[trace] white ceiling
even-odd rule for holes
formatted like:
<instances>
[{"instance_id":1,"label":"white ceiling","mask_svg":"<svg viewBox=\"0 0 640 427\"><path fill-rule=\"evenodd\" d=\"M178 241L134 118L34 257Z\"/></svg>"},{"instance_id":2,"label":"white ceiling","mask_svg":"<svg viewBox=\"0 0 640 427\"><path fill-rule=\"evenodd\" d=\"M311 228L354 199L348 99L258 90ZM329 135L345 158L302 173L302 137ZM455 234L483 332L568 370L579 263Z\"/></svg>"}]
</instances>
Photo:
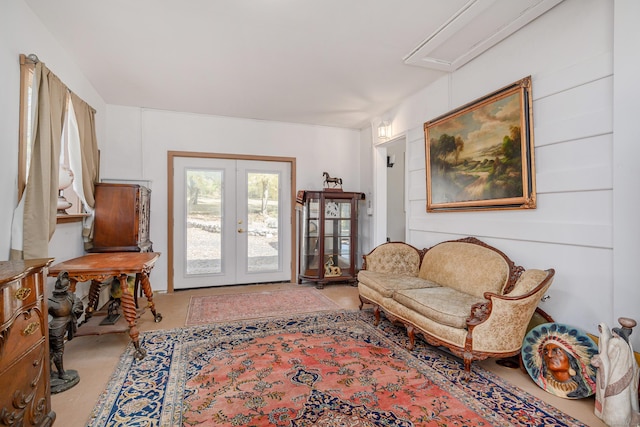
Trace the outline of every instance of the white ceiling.
<instances>
[{"instance_id":1,"label":"white ceiling","mask_svg":"<svg viewBox=\"0 0 640 427\"><path fill-rule=\"evenodd\" d=\"M425 87L449 71L460 66L562 0L368 0L33 0L25 0L48 29L75 60L88 79L108 104L143 107L226 116L361 129L400 102L405 97Z\"/></svg>"}]
</instances>

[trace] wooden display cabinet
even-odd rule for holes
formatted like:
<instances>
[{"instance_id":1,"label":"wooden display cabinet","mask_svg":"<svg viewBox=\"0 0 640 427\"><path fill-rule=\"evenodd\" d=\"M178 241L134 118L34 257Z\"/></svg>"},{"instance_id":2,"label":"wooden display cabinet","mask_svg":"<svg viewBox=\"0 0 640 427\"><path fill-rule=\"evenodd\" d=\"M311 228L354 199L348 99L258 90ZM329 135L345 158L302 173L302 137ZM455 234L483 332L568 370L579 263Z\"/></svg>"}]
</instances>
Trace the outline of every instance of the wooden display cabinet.
<instances>
[{"instance_id":1,"label":"wooden display cabinet","mask_svg":"<svg viewBox=\"0 0 640 427\"><path fill-rule=\"evenodd\" d=\"M53 259L36 259L20 261L0 261L0 426L49 426L53 424L56 415L51 406L48 312L44 296L47 270Z\"/></svg>"},{"instance_id":2,"label":"wooden display cabinet","mask_svg":"<svg viewBox=\"0 0 640 427\"><path fill-rule=\"evenodd\" d=\"M365 199L364 193L328 189L323 191L299 191L297 199L300 217L299 268L298 283L309 282L315 283L317 288L323 288L326 283L343 282L355 283L357 272L358 226L358 208L359 202Z\"/></svg>"},{"instance_id":3,"label":"wooden display cabinet","mask_svg":"<svg viewBox=\"0 0 640 427\"><path fill-rule=\"evenodd\" d=\"M150 209L150 190L142 185L133 184L97 183L95 187L95 212L93 246L88 252L153 252L152 245L149 235Z\"/></svg>"}]
</instances>

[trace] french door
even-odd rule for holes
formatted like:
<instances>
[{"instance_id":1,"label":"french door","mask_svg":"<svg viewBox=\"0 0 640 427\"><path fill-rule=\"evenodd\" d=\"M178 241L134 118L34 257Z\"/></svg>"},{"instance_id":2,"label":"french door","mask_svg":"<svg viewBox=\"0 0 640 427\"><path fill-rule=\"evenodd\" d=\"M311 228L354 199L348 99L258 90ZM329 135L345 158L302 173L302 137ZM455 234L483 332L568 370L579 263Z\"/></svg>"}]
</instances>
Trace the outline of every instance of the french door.
<instances>
[{"instance_id":1,"label":"french door","mask_svg":"<svg viewBox=\"0 0 640 427\"><path fill-rule=\"evenodd\" d=\"M225 158L173 157L173 289L179 289L280 281L291 281L291 250L291 164L287 162L242 160Z\"/></svg>"}]
</instances>

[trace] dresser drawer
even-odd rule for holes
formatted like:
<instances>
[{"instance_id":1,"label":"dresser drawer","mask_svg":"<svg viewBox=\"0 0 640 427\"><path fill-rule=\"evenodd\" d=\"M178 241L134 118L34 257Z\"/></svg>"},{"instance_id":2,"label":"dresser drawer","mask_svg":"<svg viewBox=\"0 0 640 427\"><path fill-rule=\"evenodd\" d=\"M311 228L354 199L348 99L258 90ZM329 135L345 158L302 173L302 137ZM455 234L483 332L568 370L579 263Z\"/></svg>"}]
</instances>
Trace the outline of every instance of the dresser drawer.
<instances>
[{"instance_id":1,"label":"dresser drawer","mask_svg":"<svg viewBox=\"0 0 640 427\"><path fill-rule=\"evenodd\" d=\"M18 314L14 322L5 332L6 336L4 342L0 342L0 376L6 368L23 353L31 349L32 347L43 343L47 332L47 325L43 324L40 308L33 308L25 310Z\"/></svg>"},{"instance_id":2,"label":"dresser drawer","mask_svg":"<svg viewBox=\"0 0 640 427\"><path fill-rule=\"evenodd\" d=\"M4 325L8 321L13 318L15 313L22 311L24 307L33 306L42 296L43 283L41 278L37 276L31 276L20 280L15 280L4 285L0 291L0 296L2 303L0 307L0 325Z\"/></svg>"},{"instance_id":3,"label":"dresser drawer","mask_svg":"<svg viewBox=\"0 0 640 427\"><path fill-rule=\"evenodd\" d=\"M0 373L0 414L5 414L0 420L0 426L5 426L4 421L14 419L10 426L27 426L40 425L46 421L45 417L49 415L50 407L50 400L48 386L48 379L42 377L49 374L45 366L48 361L48 354L43 354L47 348L43 345L33 349L19 358L4 372Z\"/></svg>"}]
</instances>

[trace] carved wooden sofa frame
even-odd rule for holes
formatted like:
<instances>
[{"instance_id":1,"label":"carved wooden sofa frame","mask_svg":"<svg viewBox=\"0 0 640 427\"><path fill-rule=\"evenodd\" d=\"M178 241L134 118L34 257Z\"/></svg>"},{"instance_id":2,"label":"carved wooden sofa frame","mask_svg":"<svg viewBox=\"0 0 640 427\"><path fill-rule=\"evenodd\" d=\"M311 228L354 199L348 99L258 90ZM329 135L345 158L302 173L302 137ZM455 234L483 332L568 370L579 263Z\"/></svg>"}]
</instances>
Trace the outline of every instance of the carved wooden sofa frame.
<instances>
[{"instance_id":1,"label":"carved wooden sofa frame","mask_svg":"<svg viewBox=\"0 0 640 427\"><path fill-rule=\"evenodd\" d=\"M403 324L406 328L410 344L408 349L414 349L416 333L421 335L428 344L449 349L451 353L463 359L466 378L470 374L472 361L493 357L504 358L519 354L527 328L540 300L551 284L555 274L554 269L540 270L527 270L517 265L501 251L473 237L442 242L428 249L420 250L408 244L399 242L384 243L364 256L363 270L358 275L360 309L366 304L374 305L375 324L379 324L381 311L390 321ZM470 296L456 290L445 289L449 284L434 283L434 278L450 278L459 288L464 279L458 271L428 272L429 269L454 270L457 263L464 269L466 252L470 257L486 257L499 272L491 271L491 266L477 277L468 281L496 281L498 276L501 283L493 283L493 289L480 292L476 283L476 296ZM448 317L442 323L437 320L437 315L433 316L428 304L437 304L437 294L443 292L440 297L445 298L449 294L461 297L459 305L446 303L445 309L457 312L457 327L447 323ZM444 250L448 259L443 259L440 253ZM435 260L430 260L430 250L434 253ZM476 299L474 303L464 306L468 302ZM474 265L475 261L466 264ZM445 250L442 245L448 245Z\"/></svg>"}]
</instances>

